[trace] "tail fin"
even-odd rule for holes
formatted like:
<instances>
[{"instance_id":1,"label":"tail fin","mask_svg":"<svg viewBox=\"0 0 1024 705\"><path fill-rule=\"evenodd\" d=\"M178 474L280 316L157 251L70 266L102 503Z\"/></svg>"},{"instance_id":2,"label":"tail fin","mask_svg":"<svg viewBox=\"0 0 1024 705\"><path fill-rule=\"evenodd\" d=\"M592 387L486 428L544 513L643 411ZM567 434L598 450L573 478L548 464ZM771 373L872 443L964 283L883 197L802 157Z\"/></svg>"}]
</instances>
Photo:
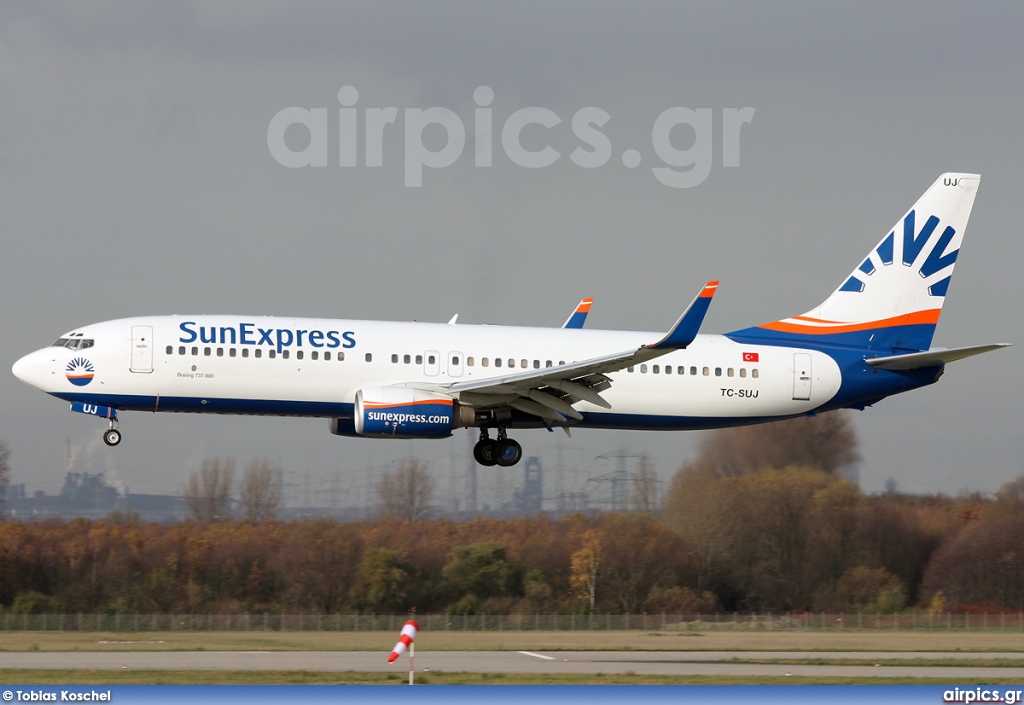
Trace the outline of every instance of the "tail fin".
<instances>
[{"instance_id":1,"label":"tail fin","mask_svg":"<svg viewBox=\"0 0 1024 705\"><path fill-rule=\"evenodd\" d=\"M729 337L811 343L892 351L924 351L930 346L980 181L980 175L948 173L939 177L910 210L826 300L805 314L732 333Z\"/></svg>"}]
</instances>

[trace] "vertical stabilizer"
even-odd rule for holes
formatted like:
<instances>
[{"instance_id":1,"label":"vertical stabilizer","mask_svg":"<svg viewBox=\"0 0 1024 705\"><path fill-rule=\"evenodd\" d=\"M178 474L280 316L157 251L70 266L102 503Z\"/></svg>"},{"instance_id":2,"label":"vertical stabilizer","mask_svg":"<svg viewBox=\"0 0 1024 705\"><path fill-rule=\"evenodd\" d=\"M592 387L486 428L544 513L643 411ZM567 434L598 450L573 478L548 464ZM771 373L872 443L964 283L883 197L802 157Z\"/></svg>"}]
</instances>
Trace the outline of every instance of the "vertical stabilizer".
<instances>
[{"instance_id":1,"label":"vertical stabilizer","mask_svg":"<svg viewBox=\"0 0 1024 705\"><path fill-rule=\"evenodd\" d=\"M805 314L732 333L730 337L770 339L786 342L863 347L879 351L926 350L931 343L980 181L980 176L975 174L948 173L941 175L907 213L825 301Z\"/></svg>"}]
</instances>

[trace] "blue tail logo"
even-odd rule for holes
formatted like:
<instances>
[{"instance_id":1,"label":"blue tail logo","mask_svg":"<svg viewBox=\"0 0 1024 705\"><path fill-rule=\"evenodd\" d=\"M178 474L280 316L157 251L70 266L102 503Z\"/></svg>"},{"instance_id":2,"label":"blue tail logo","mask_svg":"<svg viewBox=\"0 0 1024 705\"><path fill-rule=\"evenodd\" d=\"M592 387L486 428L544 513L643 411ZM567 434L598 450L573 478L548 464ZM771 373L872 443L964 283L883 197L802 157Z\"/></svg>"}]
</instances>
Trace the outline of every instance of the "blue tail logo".
<instances>
[{"instance_id":1,"label":"blue tail logo","mask_svg":"<svg viewBox=\"0 0 1024 705\"><path fill-rule=\"evenodd\" d=\"M932 238L940 222L937 216L930 216L915 236L915 211L911 210L903 219L903 240L902 265L909 267L915 266L920 260L925 247ZM954 264L959 253L959 248L949 252L945 252L956 233L953 227L947 226L917 270L922 278L927 278ZM864 292L865 283L858 271L868 278L876 272L876 267L870 255L839 290L845 292ZM875 249L874 254L883 266L891 266L894 261L895 229ZM948 276L928 288L928 293L932 296L945 297L951 277Z\"/></svg>"}]
</instances>

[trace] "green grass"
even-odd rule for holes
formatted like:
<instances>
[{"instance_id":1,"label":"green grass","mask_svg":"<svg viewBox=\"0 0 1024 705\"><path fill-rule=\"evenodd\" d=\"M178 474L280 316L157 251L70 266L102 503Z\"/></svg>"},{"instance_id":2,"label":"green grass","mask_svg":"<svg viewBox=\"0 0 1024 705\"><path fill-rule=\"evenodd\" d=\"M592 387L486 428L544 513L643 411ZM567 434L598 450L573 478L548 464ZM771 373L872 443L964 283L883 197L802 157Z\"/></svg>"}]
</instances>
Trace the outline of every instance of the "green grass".
<instances>
[{"instance_id":1,"label":"green grass","mask_svg":"<svg viewBox=\"0 0 1024 705\"><path fill-rule=\"evenodd\" d=\"M0 681L9 684L56 685L407 685L407 674L347 672L278 671L166 671L22 670L0 669ZM806 685L810 684L841 685L865 684L884 685L910 684L915 685L975 684L980 685L1015 685L1020 679L907 678L885 677L872 678L715 676L685 676L618 674L501 674L446 672L416 673L416 684L421 685L733 685Z\"/></svg>"},{"instance_id":2,"label":"green grass","mask_svg":"<svg viewBox=\"0 0 1024 705\"><path fill-rule=\"evenodd\" d=\"M759 632L591 631L510 631L490 632L432 631L422 630L417 638L417 646L432 651L472 650L597 651L619 650L660 651L887 651L974 652L1024 652L1024 633L1015 631L997 632L961 632L850 630L822 632ZM235 651L258 650L283 651L382 651L386 653L394 646L397 632L244 632L196 631L117 633L76 632L2 632L0 636L0 651Z\"/></svg>"}]
</instances>

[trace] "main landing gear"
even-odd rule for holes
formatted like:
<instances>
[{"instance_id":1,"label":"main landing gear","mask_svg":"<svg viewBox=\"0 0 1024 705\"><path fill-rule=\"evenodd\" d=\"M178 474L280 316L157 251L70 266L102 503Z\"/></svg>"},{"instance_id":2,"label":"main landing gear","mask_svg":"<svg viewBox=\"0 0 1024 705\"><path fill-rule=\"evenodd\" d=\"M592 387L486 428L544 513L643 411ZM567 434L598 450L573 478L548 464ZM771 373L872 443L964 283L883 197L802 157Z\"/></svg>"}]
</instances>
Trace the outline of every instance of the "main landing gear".
<instances>
[{"instance_id":1,"label":"main landing gear","mask_svg":"<svg viewBox=\"0 0 1024 705\"><path fill-rule=\"evenodd\" d=\"M509 467L518 463L522 457L522 447L518 442L507 437L505 428L499 427L497 440L489 438L488 428L481 428L480 440L475 444L473 451L474 458L480 465Z\"/></svg>"}]
</instances>

